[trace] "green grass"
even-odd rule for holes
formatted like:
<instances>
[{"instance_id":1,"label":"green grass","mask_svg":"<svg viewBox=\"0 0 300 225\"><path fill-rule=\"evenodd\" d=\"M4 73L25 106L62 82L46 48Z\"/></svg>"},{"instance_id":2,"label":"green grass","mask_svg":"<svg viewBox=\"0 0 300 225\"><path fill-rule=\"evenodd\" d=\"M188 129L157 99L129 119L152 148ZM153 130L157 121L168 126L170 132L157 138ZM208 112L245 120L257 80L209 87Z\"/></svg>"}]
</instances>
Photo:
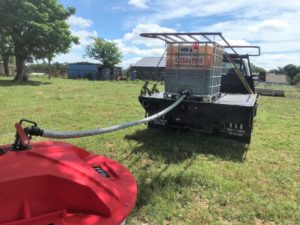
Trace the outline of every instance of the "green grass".
<instances>
[{"instance_id":1,"label":"green grass","mask_svg":"<svg viewBox=\"0 0 300 225\"><path fill-rule=\"evenodd\" d=\"M68 141L91 151L105 155L119 161L131 170L138 183L139 193L136 205L128 220L129 224L266 224L300 224L300 92L297 88L278 86L286 91L286 97L260 97L257 117L255 118L252 142L248 149L243 145L230 141L190 132L168 132L156 130L148 130L145 125L141 125L105 135L78 139L72 139ZM24 84L17 84L0 77L0 125L0 144L12 143L15 134L14 123L23 117L37 122L41 128L55 130L74 130L107 126L144 117L144 112L137 99L142 82L113 82L57 79L35 78ZM246 153L246 160L241 160Z\"/></svg>"}]
</instances>

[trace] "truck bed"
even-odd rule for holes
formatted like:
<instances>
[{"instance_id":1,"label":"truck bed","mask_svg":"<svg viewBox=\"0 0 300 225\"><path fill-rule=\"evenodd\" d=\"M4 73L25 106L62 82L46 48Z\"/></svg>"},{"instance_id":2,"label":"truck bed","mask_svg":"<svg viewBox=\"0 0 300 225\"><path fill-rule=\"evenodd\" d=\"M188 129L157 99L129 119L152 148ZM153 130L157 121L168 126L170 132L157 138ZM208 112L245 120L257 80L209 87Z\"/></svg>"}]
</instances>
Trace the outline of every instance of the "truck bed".
<instances>
[{"instance_id":1,"label":"truck bed","mask_svg":"<svg viewBox=\"0 0 300 225\"><path fill-rule=\"evenodd\" d=\"M199 101L194 97L188 97L184 100L174 109L162 117L148 123L148 128L175 128L195 130L200 132L214 134L231 139L246 143L250 143L253 123L253 119L256 115L258 95L256 94L235 94L221 93L218 99L212 102ZM176 101L178 96L169 96L162 92L150 95L140 96L139 100L149 117L150 116L161 111Z\"/></svg>"}]
</instances>

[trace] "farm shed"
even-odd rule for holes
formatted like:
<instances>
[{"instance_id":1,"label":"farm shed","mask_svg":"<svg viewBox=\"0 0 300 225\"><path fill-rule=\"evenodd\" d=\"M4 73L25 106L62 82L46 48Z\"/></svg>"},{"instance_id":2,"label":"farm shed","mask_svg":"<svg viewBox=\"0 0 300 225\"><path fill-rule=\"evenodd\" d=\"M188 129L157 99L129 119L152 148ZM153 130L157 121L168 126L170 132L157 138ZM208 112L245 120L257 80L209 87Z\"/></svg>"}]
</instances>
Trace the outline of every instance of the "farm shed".
<instances>
[{"instance_id":1,"label":"farm shed","mask_svg":"<svg viewBox=\"0 0 300 225\"><path fill-rule=\"evenodd\" d=\"M164 79L166 60L166 58L156 57L146 57L141 59L135 63L130 67L130 74L136 74L136 78L138 79L145 80L162 80Z\"/></svg>"}]
</instances>

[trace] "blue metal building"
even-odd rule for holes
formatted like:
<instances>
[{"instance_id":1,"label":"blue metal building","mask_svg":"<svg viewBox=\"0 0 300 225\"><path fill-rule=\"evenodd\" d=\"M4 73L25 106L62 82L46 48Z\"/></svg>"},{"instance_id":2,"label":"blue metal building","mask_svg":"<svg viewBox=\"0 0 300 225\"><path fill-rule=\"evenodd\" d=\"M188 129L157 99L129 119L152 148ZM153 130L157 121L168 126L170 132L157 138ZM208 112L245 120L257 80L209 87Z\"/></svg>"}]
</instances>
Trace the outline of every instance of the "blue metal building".
<instances>
[{"instance_id":1,"label":"blue metal building","mask_svg":"<svg viewBox=\"0 0 300 225\"><path fill-rule=\"evenodd\" d=\"M100 64L91 63L85 62L81 62L77 63L74 63L68 64L68 70L67 68L68 78L70 79L87 78L85 79L97 80L98 78Z\"/></svg>"}]
</instances>

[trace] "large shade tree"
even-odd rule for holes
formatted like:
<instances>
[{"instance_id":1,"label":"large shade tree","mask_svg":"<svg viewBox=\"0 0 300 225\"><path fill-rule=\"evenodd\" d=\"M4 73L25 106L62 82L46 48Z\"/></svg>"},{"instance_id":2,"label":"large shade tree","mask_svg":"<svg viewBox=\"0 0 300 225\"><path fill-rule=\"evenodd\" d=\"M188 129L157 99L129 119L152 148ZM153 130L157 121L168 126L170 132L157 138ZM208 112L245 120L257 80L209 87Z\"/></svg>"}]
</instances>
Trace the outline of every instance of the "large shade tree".
<instances>
[{"instance_id":1,"label":"large shade tree","mask_svg":"<svg viewBox=\"0 0 300 225\"><path fill-rule=\"evenodd\" d=\"M14 53L16 62L17 72L15 80L21 81L27 78L24 75L25 61L31 58L39 59L44 58L52 58L55 54L67 52L73 42L78 42L78 39L71 34L69 27L66 21L68 17L75 13L75 8L65 8L55 0L0 0L0 33L6 31L11 38L14 46Z\"/></svg>"},{"instance_id":2,"label":"large shade tree","mask_svg":"<svg viewBox=\"0 0 300 225\"><path fill-rule=\"evenodd\" d=\"M117 64L121 62L121 57L122 57L121 53L115 43L99 38L94 37L93 39L93 43L87 46L86 51L86 55L91 58L98 60L102 63L104 67L112 67Z\"/></svg>"}]
</instances>

